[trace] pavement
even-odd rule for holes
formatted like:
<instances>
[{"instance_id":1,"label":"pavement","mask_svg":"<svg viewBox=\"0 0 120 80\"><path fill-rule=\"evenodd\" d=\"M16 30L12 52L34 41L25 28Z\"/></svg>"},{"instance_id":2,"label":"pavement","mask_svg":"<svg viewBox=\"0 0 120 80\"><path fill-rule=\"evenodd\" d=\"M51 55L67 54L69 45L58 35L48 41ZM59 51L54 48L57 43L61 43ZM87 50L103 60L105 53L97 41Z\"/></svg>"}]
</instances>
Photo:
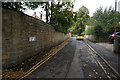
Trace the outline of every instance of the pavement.
<instances>
[{"instance_id":1,"label":"pavement","mask_svg":"<svg viewBox=\"0 0 120 80\"><path fill-rule=\"evenodd\" d=\"M114 53L113 54L113 50L112 47L113 49L113 44L105 43L94 43L86 39L85 41L97 52L97 54L101 56L108 64L109 66L110 64L110 67L114 70L115 74L117 74L120 78L120 61L119 63L120 58L120 54Z\"/></svg>"},{"instance_id":2,"label":"pavement","mask_svg":"<svg viewBox=\"0 0 120 80\"><path fill-rule=\"evenodd\" d=\"M112 44L108 42L104 42L100 43L95 43L102 46L111 52L113 52L113 44Z\"/></svg>"}]
</instances>

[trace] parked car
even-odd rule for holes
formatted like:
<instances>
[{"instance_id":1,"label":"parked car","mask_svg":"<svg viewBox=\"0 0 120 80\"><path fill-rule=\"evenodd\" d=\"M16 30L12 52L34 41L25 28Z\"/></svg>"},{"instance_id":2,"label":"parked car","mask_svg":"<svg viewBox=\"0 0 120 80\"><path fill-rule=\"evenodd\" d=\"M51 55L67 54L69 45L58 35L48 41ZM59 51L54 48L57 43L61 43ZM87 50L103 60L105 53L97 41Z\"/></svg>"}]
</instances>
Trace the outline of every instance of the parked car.
<instances>
[{"instance_id":1,"label":"parked car","mask_svg":"<svg viewBox=\"0 0 120 80\"><path fill-rule=\"evenodd\" d=\"M113 34L109 36L110 41L113 43L114 43L114 39L115 35L113 32ZM116 35L120 35L120 32L116 32Z\"/></svg>"},{"instance_id":2,"label":"parked car","mask_svg":"<svg viewBox=\"0 0 120 80\"><path fill-rule=\"evenodd\" d=\"M83 38L83 35L77 35L76 40L83 40L84 36Z\"/></svg>"}]
</instances>

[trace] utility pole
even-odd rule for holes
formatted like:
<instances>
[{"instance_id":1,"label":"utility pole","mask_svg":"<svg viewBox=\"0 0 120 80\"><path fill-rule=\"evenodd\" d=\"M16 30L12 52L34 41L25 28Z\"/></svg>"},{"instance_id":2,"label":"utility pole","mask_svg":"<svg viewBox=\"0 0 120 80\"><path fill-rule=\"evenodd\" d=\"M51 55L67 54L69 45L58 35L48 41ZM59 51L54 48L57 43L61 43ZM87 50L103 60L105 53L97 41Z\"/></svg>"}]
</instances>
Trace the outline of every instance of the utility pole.
<instances>
[{"instance_id":1,"label":"utility pole","mask_svg":"<svg viewBox=\"0 0 120 80\"><path fill-rule=\"evenodd\" d=\"M114 34L114 45L113 43L114 49L113 49L115 53L116 51L116 21L117 13L116 14L117 7L117 0L115 0L115 21Z\"/></svg>"}]
</instances>

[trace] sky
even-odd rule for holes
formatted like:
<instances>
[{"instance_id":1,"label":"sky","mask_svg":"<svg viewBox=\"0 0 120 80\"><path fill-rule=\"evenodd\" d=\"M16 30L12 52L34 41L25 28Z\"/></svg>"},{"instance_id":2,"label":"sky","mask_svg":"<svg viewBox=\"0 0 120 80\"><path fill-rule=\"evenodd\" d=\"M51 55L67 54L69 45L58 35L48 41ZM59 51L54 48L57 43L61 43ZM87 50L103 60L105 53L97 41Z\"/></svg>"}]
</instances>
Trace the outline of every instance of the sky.
<instances>
[{"instance_id":1,"label":"sky","mask_svg":"<svg viewBox=\"0 0 120 80\"><path fill-rule=\"evenodd\" d=\"M109 8L109 6L112 6L113 8L115 8L115 0L75 0L75 2L74 2L74 8L73 8L73 11L76 11L79 10L80 7L82 7L83 5L88 8L90 14L89 15L92 16L94 12L97 10L97 8L99 8L100 6L103 7L103 9L105 9L105 7ZM40 13L39 13L41 11L41 8L38 8L36 10L33 11L33 10L28 10L24 13L31 16L35 11L38 17L40 16ZM45 21L45 12L43 12L44 13L43 18L42 20ZM120 0L117 0L118 3ZM117 6L117 10L118 10L118 6ZM118 4L117 4L118 5Z\"/></svg>"},{"instance_id":2,"label":"sky","mask_svg":"<svg viewBox=\"0 0 120 80\"><path fill-rule=\"evenodd\" d=\"M115 5L115 0L76 0L74 4L74 8L73 11L77 11L79 8L83 6L83 5L89 9L90 15L91 17L93 14L97 9L98 8L101 6L101 8L102 6L104 10L106 6L107 7L109 8L109 6L112 6L114 9ZM118 3L120 0L117 0ZM117 8L118 10L118 7Z\"/></svg>"}]
</instances>

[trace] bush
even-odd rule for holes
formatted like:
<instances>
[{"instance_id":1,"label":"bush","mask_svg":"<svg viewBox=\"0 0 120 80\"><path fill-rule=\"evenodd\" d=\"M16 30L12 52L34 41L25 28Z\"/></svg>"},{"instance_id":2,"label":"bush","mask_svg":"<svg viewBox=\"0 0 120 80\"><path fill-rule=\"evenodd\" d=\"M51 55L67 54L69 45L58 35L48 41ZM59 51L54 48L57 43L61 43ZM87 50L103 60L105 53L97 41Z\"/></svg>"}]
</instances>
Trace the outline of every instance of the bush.
<instances>
[{"instance_id":1,"label":"bush","mask_svg":"<svg viewBox=\"0 0 120 80\"><path fill-rule=\"evenodd\" d=\"M88 28L86 32L87 35L93 35L94 33L94 28L92 27L93 28Z\"/></svg>"},{"instance_id":2,"label":"bush","mask_svg":"<svg viewBox=\"0 0 120 80\"><path fill-rule=\"evenodd\" d=\"M81 35L85 35L85 32L82 32Z\"/></svg>"},{"instance_id":3,"label":"bush","mask_svg":"<svg viewBox=\"0 0 120 80\"><path fill-rule=\"evenodd\" d=\"M93 26L94 30L93 32L95 36L100 36L104 35L103 29L101 24L99 23L97 23L94 27Z\"/></svg>"},{"instance_id":4,"label":"bush","mask_svg":"<svg viewBox=\"0 0 120 80\"><path fill-rule=\"evenodd\" d=\"M112 29L111 29L113 25L114 21L114 16L115 16L114 12L114 8L111 7L107 8L106 8L103 10L101 6L100 8L98 8L91 18L90 18L88 23L90 24L88 25L94 26L92 28L87 30L87 34L91 35L100 36L106 36L110 35L111 32L112 34Z\"/></svg>"},{"instance_id":5,"label":"bush","mask_svg":"<svg viewBox=\"0 0 120 80\"><path fill-rule=\"evenodd\" d=\"M105 35L102 25L100 23L96 23L95 26L91 27L93 28L88 28L88 30L86 32L87 35L90 35L101 36Z\"/></svg>"}]
</instances>

